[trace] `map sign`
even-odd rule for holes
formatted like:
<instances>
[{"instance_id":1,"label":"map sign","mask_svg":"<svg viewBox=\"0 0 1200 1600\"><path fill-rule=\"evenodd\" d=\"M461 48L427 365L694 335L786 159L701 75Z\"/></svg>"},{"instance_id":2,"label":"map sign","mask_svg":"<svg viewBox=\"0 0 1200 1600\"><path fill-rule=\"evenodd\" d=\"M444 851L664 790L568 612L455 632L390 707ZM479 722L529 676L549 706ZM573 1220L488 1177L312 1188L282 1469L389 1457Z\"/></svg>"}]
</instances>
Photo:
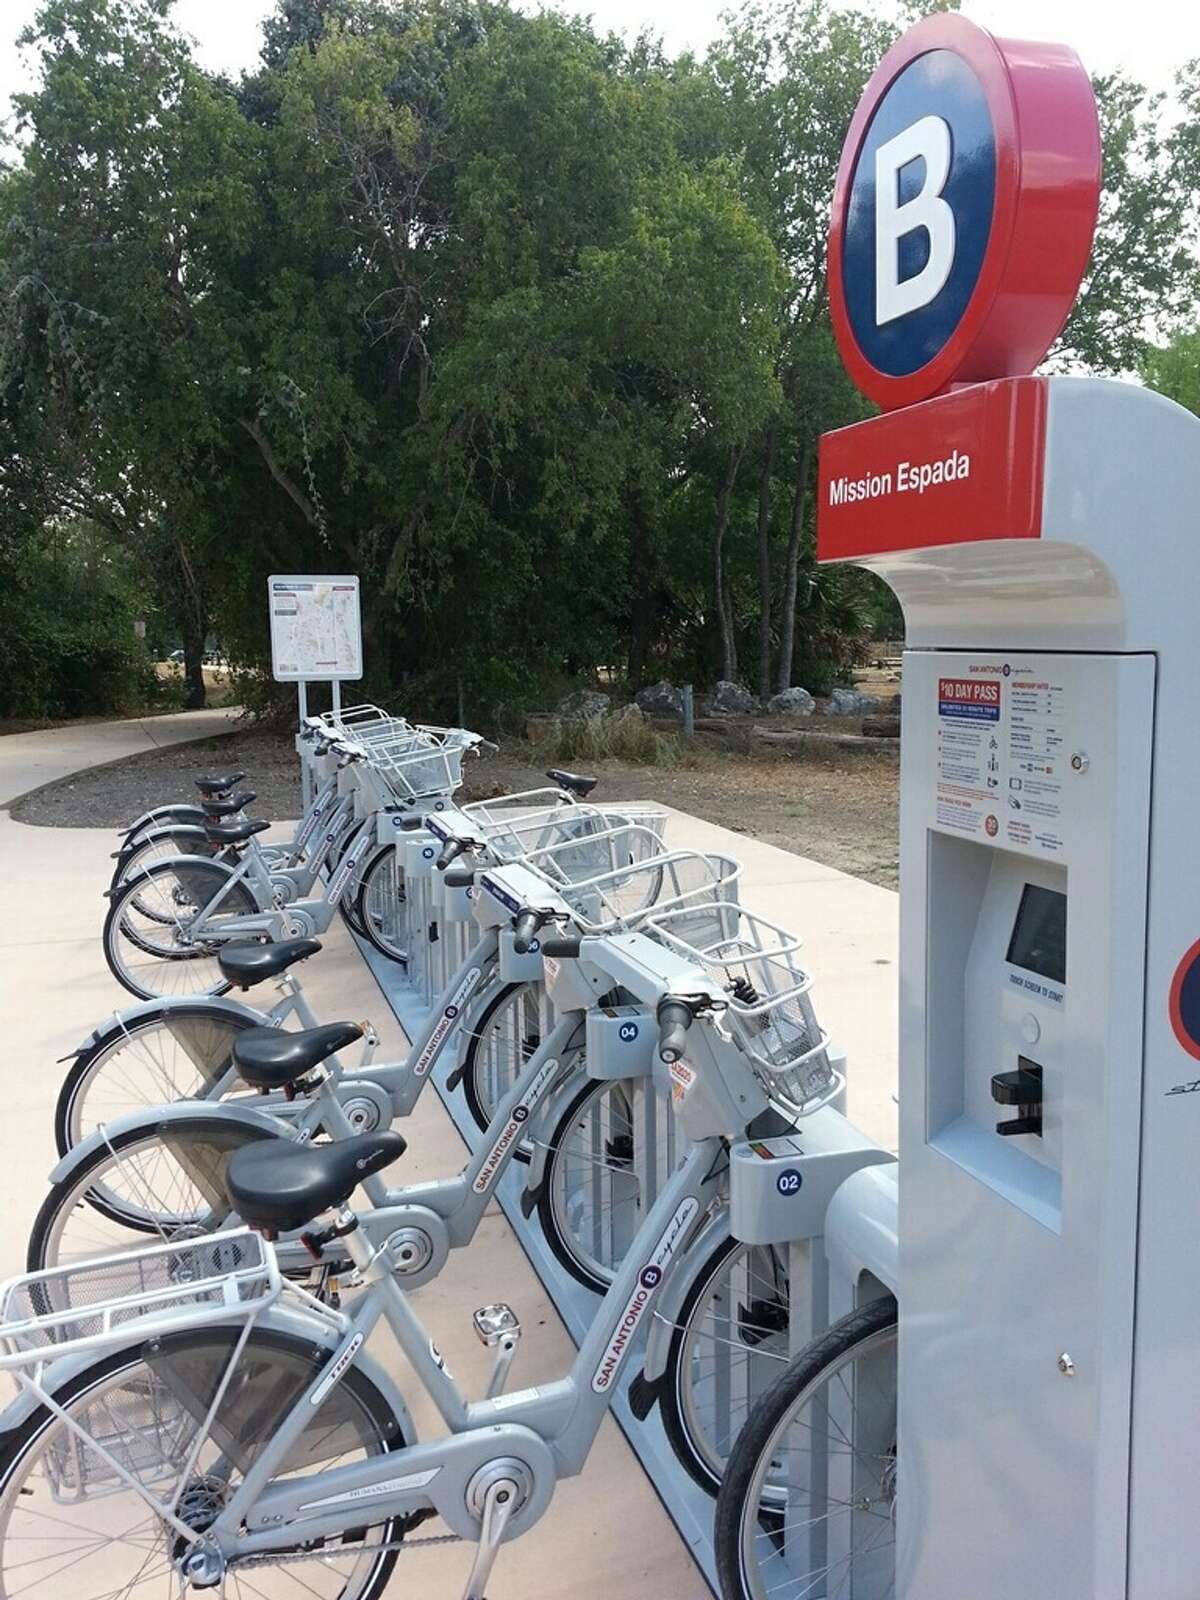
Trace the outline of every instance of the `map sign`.
<instances>
[{"instance_id":1,"label":"map sign","mask_svg":"<svg viewBox=\"0 0 1200 1600\"><path fill-rule=\"evenodd\" d=\"M321 681L359 679L363 676L359 583L357 576L272 576L268 580L273 675L276 681Z\"/></svg>"}]
</instances>

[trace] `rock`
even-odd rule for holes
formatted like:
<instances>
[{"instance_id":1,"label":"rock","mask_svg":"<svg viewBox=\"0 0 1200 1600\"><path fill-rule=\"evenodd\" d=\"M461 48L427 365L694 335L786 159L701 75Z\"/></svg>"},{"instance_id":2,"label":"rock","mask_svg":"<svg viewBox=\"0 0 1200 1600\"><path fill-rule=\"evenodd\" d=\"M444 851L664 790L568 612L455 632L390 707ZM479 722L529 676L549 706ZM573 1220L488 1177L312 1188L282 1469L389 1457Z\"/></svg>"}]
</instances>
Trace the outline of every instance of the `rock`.
<instances>
[{"instance_id":1,"label":"rock","mask_svg":"<svg viewBox=\"0 0 1200 1600\"><path fill-rule=\"evenodd\" d=\"M611 709L611 696L601 692L586 689L577 691L566 697L558 706L558 715L573 720L593 721L603 716Z\"/></svg>"},{"instance_id":2,"label":"rock","mask_svg":"<svg viewBox=\"0 0 1200 1600\"><path fill-rule=\"evenodd\" d=\"M802 687L791 687L776 694L768 701L767 712L778 715L809 716L813 714L816 703L813 696Z\"/></svg>"},{"instance_id":3,"label":"rock","mask_svg":"<svg viewBox=\"0 0 1200 1600\"><path fill-rule=\"evenodd\" d=\"M614 726L641 725L645 720L645 715L637 704L631 703L618 708L611 713L611 721Z\"/></svg>"},{"instance_id":4,"label":"rock","mask_svg":"<svg viewBox=\"0 0 1200 1600\"><path fill-rule=\"evenodd\" d=\"M738 684L723 680L716 684L705 705L705 715L725 715L748 714L756 710L759 704L746 688Z\"/></svg>"},{"instance_id":5,"label":"rock","mask_svg":"<svg viewBox=\"0 0 1200 1600\"><path fill-rule=\"evenodd\" d=\"M819 709L823 714L833 716L848 716L863 715L877 711L883 703L879 698L853 689L839 687L833 689L829 699L820 704Z\"/></svg>"},{"instance_id":6,"label":"rock","mask_svg":"<svg viewBox=\"0 0 1200 1600\"><path fill-rule=\"evenodd\" d=\"M652 716L681 718L682 714L682 691L665 679L657 683L642 689L636 695L636 706L645 715Z\"/></svg>"}]
</instances>

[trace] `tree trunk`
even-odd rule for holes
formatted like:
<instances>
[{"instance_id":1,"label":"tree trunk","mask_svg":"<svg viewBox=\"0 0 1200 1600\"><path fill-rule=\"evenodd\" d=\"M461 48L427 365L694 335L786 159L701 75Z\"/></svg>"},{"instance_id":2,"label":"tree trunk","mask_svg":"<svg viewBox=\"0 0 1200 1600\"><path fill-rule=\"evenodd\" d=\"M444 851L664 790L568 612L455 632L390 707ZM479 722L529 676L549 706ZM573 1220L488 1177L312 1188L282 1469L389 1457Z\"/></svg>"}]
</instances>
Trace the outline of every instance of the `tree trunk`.
<instances>
[{"instance_id":1,"label":"tree trunk","mask_svg":"<svg viewBox=\"0 0 1200 1600\"><path fill-rule=\"evenodd\" d=\"M182 620L183 649L185 658L184 671L185 709L204 709L206 705L206 690L203 673L203 652L207 629L203 620L196 617L191 607L187 607Z\"/></svg>"},{"instance_id":2,"label":"tree trunk","mask_svg":"<svg viewBox=\"0 0 1200 1600\"><path fill-rule=\"evenodd\" d=\"M630 688L635 692L643 685L655 604L650 568L649 534L639 493L631 496L630 521L631 639L629 661Z\"/></svg>"},{"instance_id":3,"label":"tree trunk","mask_svg":"<svg viewBox=\"0 0 1200 1600\"><path fill-rule=\"evenodd\" d=\"M743 451L743 447L734 447L729 451L728 465L717 503L713 547L714 608L716 612L720 636L723 679L732 681L737 669L736 643L733 635L731 610L726 589L724 563L724 540L730 517L731 500Z\"/></svg>"},{"instance_id":4,"label":"tree trunk","mask_svg":"<svg viewBox=\"0 0 1200 1600\"><path fill-rule=\"evenodd\" d=\"M758 539L760 601L758 691L760 699L767 700L770 696L770 641L771 613L770 562L770 508L771 484L778 440L777 428L773 425L767 436L759 484Z\"/></svg>"},{"instance_id":5,"label":"tree trunk","mask_svg":"<svg viewBox=\"0 0 1200 1600\"><path fill-rule=\"evenodd\" d=\"M795 615L798 581L798 569L812 455L812 440L807 438L801 451L795 485L785 571L785 590L781 623L780 655L777 688L781 692L791 687L794 661Z\"/></svg>"}]
</instances>

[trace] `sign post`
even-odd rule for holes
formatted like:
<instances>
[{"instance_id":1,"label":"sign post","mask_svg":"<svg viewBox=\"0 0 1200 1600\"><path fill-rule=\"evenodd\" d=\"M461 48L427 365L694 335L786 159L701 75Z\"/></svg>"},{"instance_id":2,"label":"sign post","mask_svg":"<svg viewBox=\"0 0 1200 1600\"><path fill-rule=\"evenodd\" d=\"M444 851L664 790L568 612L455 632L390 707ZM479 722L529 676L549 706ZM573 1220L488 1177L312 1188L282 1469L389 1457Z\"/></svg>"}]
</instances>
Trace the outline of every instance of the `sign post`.
<instances>
[{"instance_id":1,"label":"sign post","mask_svg":"<svg viewBox=\"0 0 1200 1600\"><path fill-rule=\"evenodd\" d=\"M324 680L331 683L334 710L341 710L341 682L361 679L363 672L359 578L355 576L273 575L268 578L268 590L273 676L276 681L297 683L300 728L308 715L307 684ZM302 763L304 805L311 799L311 779L308 763Z\"/></svg>"}]
</instances>

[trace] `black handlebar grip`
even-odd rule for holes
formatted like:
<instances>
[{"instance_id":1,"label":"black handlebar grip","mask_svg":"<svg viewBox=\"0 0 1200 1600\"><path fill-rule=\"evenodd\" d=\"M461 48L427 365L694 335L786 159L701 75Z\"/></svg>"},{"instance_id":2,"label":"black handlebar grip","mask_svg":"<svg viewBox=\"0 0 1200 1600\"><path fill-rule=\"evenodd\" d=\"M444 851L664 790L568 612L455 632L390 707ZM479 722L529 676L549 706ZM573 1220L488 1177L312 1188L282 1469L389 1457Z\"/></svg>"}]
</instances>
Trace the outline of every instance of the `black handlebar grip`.
<instances>
[{"instance_id":1,"label":"black handlebar grip","mask_svg":"<svg viewBox=\"0 0 1200 1600\"><path fill-rule=\"evenodd\" d=\"M525 910L518 914L515 922L513 948L517 955L527 955L540 930L541 920L537 911Z\"/></svg>"},{"instance_id":2,"label":"black handlebar grip","mask_svg":"<svg viewBox=\"0 0 1200 1600\"><path fill-rule=\"evenodd\" d=\"M418 831L424 826L424 819L419 815L411 815L402 819L400 826L402 831Z\"/></svg>"},{"instance_id":3,"label":"black handlebar grip","mask_svg":"<svg viewBox=\"0 0 1200 1600\"><path fill-rule=\"evenodd\" d=\"M676 1062L686 1053L688 1032L694 1020L694 1015L690 1006L685 1002L664 998L659 1004L657 1010L657 1020L659 1028L658 1054L661 1061L668 1066Z\"/></svg>"},{"instance_id":4,"label":"black handlebar grip","mask_svg":"<svg viewBox=\"0 0 1200 1600\"><path fill-rule=\"evenodd\" d=\"M544 956L553 959L579 959L581 950L581 937L563 937L547 939L542 942L542 952Z\"/></svg>"},{"instance_id":5,"label":"black handlebar grip","mask_svg":"<svg viewBox=\"0 0 1200 1600\"><path fill-rule=\"evenodd\" d=\"M455 860L467 850L468 846L465 840L457 839L451 839L446 842L435 863L437 870L444 872Z\"/></svg>"},{"instance_id":6,"label":"black handlebar grip","mask_svg":"<svg viewBox=\"0 0 1200 1600\"><path fill-rule=\"evenodd\" d=\"M475 873L473 869L452 870L445 871L443 880L446 886L452 888L469 888L473 886L475 879Z\"/></svg>"}]
</instances>

